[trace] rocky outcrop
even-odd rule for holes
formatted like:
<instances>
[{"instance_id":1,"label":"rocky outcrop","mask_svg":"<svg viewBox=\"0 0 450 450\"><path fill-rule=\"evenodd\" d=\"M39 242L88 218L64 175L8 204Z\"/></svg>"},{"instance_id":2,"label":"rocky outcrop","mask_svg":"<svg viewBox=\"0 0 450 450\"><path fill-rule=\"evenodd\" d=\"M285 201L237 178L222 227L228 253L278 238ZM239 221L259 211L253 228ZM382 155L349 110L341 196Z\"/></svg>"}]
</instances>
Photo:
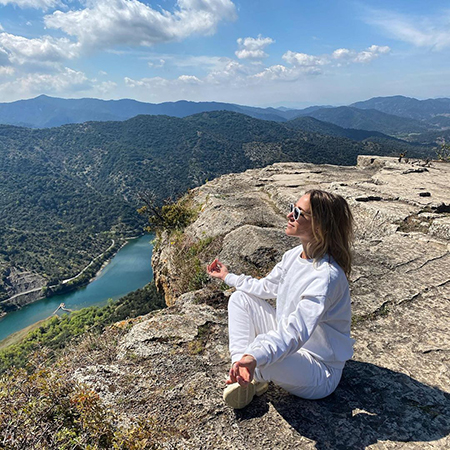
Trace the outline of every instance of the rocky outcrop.
<instances>
[{"instance_id":1,"label":"rocky outcrop","mask_svg":"<svg viewBox=\"0 0 450 450\"><path fill-rule=\"evenodd\" d=\"M5 283L7 295L10 297L0 303L6 308L11 309L17 308L37 300L43 297L42 293L42 289L46 284L46 280L41 276L35 272L25 271L19 269L15 267L11 267L8 271L9 273L6 279L6 283Z\"/></svg>"},{"instance_id":2,"label":"rocky outcrop","mask_svg":"<svg viewBox=\"0 0 450 450\"><path fill-rule=\"evenodd\" d=\"M319 401L307 401L295 397L274 386L242 411L232 411L222 403L221 395L229 365L227 345L226 306L229 293L214 280L199 291L174 294L171 288L177 282L177 251L167 235L160 243L153 257L155 280L165 292L170 307L130 323L117 342L110 339L109 359L78 361L75 379L90 384L127 424L150 416L165 432L158 444L165 448L244 449L331 449L450 448L450 329L450 197L449 192L450 164L417 161L399 162L395 159L360 156L356 167L285 163L222 177L208 183L194 191L194 201L202 207L197 220L185 230L183 238L189 242L216 239L220 242L216 255L234 271L261 274L268 271L288 248L297 244L284 235L286 207L308 189L319 188L339 193L349 201L356 220L355 259L351 282L354 321L351 333L356 340L354 359L347 363L341 383L333 395Z\"/></svg>"}]
</instances>

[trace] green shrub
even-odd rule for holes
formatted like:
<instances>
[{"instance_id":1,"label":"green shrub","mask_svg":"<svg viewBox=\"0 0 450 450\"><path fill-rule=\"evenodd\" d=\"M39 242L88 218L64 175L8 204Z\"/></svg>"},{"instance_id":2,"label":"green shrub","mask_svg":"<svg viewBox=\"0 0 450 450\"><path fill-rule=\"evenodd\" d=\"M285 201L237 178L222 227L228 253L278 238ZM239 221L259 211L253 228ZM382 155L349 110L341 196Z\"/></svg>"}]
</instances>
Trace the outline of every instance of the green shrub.
<instances>
[{"instance_id":1,"label":"green shrub","mask_svg":"<svg viewBox=\"0 0 450 450\"><path fill-rule=\"evenodd\" d=\"M450 144L447 144L445 141L441 143L441 146L436 149L436 155L438 160L443 161L450 162Z\"/></svg>"},{"instance_id":2,"label":"green shrub","mask_svg":"<svg viewBox=\"0 0 450 450\"><path fill-rule=\"evenodd\" d=\"M36 355L34 370L30 373L23 369L12 369L0 377L0 448L11 449L47 449L70 450L125 449L132 450L161 448L165 439L170 436L171 430L163 429L152 417L142 418L126 427L120 427L117 415L105 406L96 392L72 379L70 370L65 369L62 361L48 368L41 362L46 360L47 354Z\"/></svg>"},{"instance_id":3,"label":"green shrub","mask_svg":"<svg viewBox=\"0 0 450 450\"><path fill-rule=\"evenodd\" d=\"M156 196L151 193L141 193L140 200L145 204L137 211L142 215L146 216L148 220L147 231L156 233L158 237L164 231L170 233L183 230L188 225L194 221L197 216L199 211L198 207L193 206L192 196L189 192L176 202L168 201L162 206L158 205L156 200Z\"/></svg>"},{"instance_id":4,"label":"green shrub","mask_svg":"<svg viewBox=\"0 0 450 450\"><path fill-rule=\"evenodd\" d=\"M216 257L221 248L223 237L219 236L214 238L210 237L198 241L194 241L183 233L172 233L170 243L174 249L174 255L173 257L176 262L177 268L177 276L171 285L174 295L180 295L187 292L200 289L204 287L212 281L206 272L206 265Z\"/></svg>"}]
</instances>

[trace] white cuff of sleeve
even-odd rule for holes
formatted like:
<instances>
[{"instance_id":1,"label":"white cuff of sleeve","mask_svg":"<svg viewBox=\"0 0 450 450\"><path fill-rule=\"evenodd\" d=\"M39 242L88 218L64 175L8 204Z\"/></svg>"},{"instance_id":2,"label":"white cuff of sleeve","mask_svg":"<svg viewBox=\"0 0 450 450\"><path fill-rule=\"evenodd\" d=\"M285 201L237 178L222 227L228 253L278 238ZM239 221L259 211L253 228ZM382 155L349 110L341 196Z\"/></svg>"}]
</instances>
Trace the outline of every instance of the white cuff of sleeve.
<instances>
[{"instance_id":1,"label":"white cuff of sleeve","mask_svg":"<svg viewBox=\"0 0 450 450\"><path fill-rule=\"evenodd\" d=\"M227 285L234 287L236 286L239 276L235 274L231 273L228 273L225 278L224 281Z\"/></svg>"},{"instance_id":2,"label":"white cuff of sleeve","mask_svg":"<svg viewBox=\"0 0 450 450\"><path fill-rule=\"evenodd\" d=\"M257 347L258 348L253 348L249 347L245 352L244 354L247 354L252 356L255 358L257 365L258 368L260 368L266 364L267 364L268 360L267 354L266 353L263 348Z\"/></svg>"}]
</instances>

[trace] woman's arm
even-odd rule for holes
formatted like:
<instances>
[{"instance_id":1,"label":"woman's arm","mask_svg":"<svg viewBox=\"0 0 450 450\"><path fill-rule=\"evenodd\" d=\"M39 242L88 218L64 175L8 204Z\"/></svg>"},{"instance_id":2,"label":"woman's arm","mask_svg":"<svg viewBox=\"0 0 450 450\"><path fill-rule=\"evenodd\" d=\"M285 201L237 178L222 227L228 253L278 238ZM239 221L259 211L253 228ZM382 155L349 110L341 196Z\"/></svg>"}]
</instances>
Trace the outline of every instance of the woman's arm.
<instances>
[{"instance_id":1,"label":"woman's arm","mask_svg":"<svg viewBox=\"0 0 450 450\"><path fill-rule=\"evenodd\" d=\"M282 261L276 265L268 275L261 279L257 279L250 276L233 274L228 271L227 267L216 259L213 263L207 266L207 271L209 275L223 280L226 284L246 293L255 295L264 299L276 298L278 289L278 285L283 273L283 257Z\"/></svg>"},{"instance_id":2,"label":"woman's arm","mask_svg":"<svg viewBox=\"0 0 450 450\"><path fill-rule=\"evenodd\" d=\"M268 333L258 335L252 343L246 349L245 353L254 357L257 363L257 367L262 368L282 359L298 351L308 340L314 331L322 316L326 309L326 296L320 296L316 297L310 296L302 297L296 309L290 315L279 322L276 330L269 331Z\"/></svg>"},{"instance_id":3,"label":"woman's arm","mask_svg":"<svg viewBox=\"0 0 450 450\"><path fill-rule=\"evenodd\" d=\"M270 273L265 277L261 279L257 279L246 275L238 275L230 273L226 276L224 280L226 284L246 293L251 294L263 299L269 299L276 298L278 290L278 285L282 275L283 271L281 263L278 263Z\"/></svg>"}]
</instances>

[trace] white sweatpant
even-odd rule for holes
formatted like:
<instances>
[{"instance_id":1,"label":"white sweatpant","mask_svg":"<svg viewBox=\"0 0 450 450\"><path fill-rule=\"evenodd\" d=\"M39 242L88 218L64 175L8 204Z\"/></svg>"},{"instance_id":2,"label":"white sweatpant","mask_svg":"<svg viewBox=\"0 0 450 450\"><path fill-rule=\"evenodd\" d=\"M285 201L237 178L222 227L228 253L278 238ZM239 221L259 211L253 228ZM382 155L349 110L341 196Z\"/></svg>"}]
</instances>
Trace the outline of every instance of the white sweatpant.
<instances>
[{"instance_id":1,"label":"white sweatpant","mask_svg":"<svg viewBox=\"0 0 450 450\"><path fill-rule=\"evenodd\" d=\"M316 359L306 350L300 349L295 353L262 369L256 367L254 381L270 381L297 396L308 399L319 399L327 396L335 390L341 378L342 370L330 367ZM266 333L277 328L275 309L263 299L241 291L237 291L231 295L228 305L229 345L232 363L238 361L243 355L248 346L258 334Z\"/></svg>"}]
</instances>

